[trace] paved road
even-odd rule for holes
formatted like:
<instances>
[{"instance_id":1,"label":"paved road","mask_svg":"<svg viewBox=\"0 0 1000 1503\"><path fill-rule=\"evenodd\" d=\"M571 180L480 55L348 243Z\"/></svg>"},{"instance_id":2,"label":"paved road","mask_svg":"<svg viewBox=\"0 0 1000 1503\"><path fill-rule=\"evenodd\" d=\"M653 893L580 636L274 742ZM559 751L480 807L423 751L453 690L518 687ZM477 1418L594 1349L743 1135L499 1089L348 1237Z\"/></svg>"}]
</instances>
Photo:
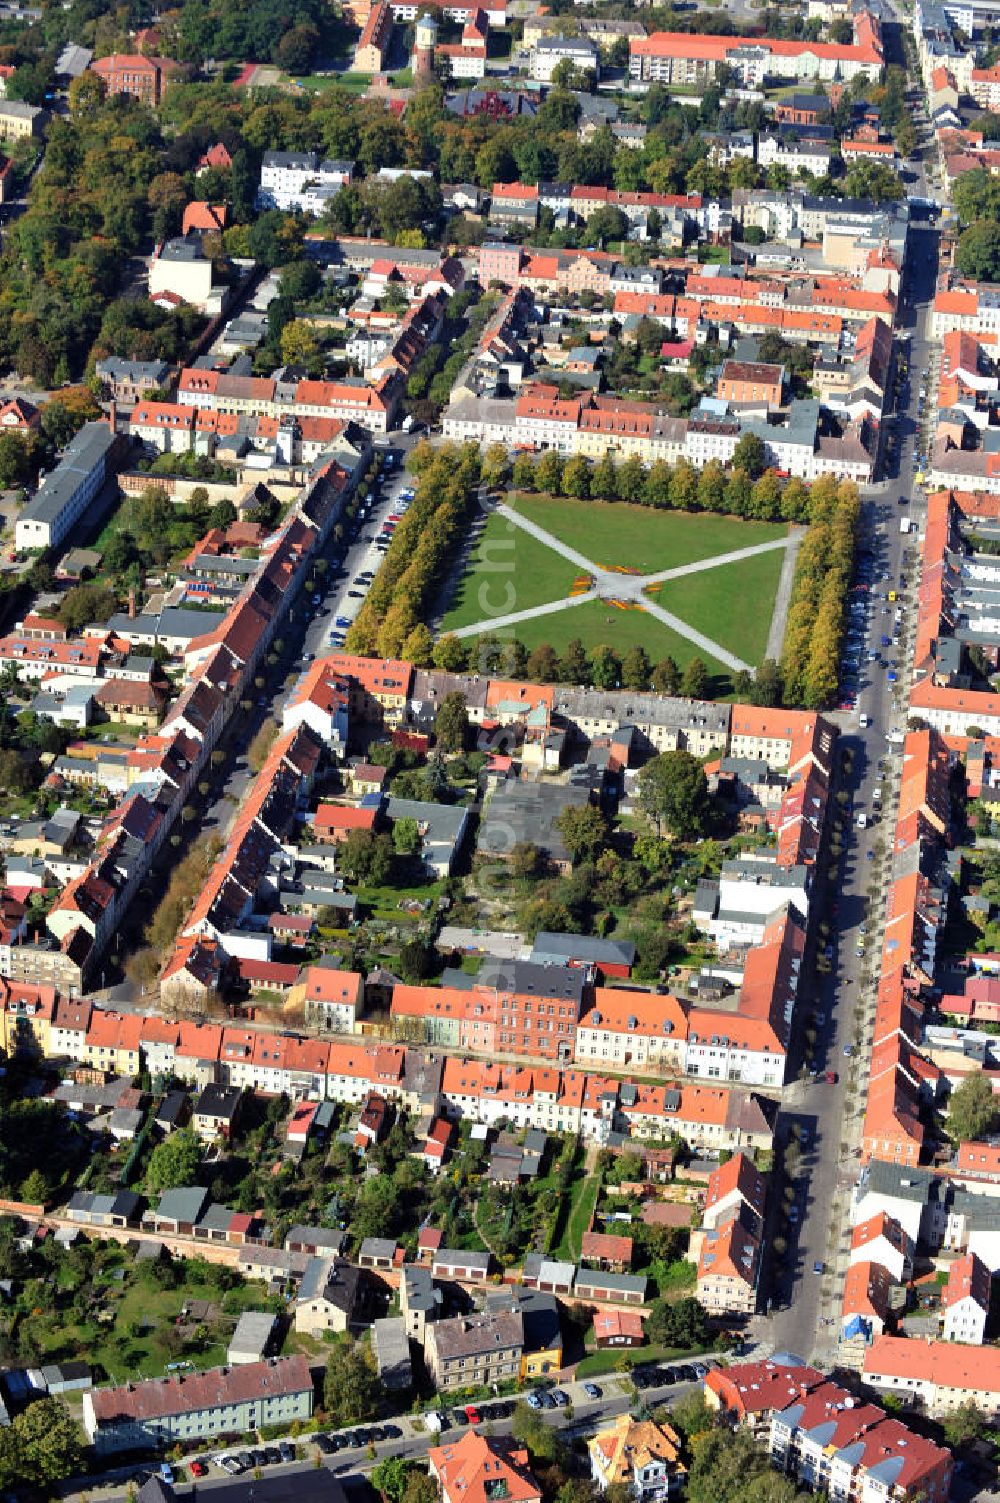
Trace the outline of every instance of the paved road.
<instances>
[{"instance_id":1,"label":"paved road","mask_svg":"<svg viewBox=\"0 0 1000 1503\"><path fill-rule=\"evenodd\" d=\"M540 1411L542 1419L569 1437L592 1434L606 1421L642 1406L650 1408L675 1403L692 1392L699 1385L683 1383L646 1389L636 1400L632 1387L619 1376L605 1375L596 1380L602 1394L598 1400L588 1399L579 1383L567 1382L560 1385L572 1403L572 1419L567 1421L565 1410ZM301 1461L263 1468L264 1476L292 1476L306 1470L315 1470L317 1462L338 1477L369 1470L385 1457L424 1458L429 1447L439 1443L439 1436L425 1428L417 1429L411 1416L396 1416L404 1437L376 1445L374 1460L366 1447L340 1451L332 1456L323 1456L307 1437L297 1442ZM126 1498L137 1473L151 1469L148 1462L144 1467L130 1466L109 1469L103 1482L99 1479L68 1483L59 1495L68 1503L83 1503L88 1498L110 1503ZM213 1463L208 1476L193 1486L179 1485L176 1490L179 1497L199 1497L230 1485L232 1479ZM492 1420L482 1426L486 1434L509 1435L511 1419ZM211 1451L212 1456L245 1449L241 1443ZM453 1425L446 1434L446 1439L457 1439L464 1431ZM176 1467L177 1478L187 1477L186 1468Z\"/></svg>"},{"instance_id":2,"label":"paved road","mask_svg":"<svg viewBox=\"0 0 1000 1503\"><path fill-rule=\"evenodd\" d=\"M811 1144L805 1154L798 1227L790 1232L785 1276L779 1283L772 1323L773 1344L830 1364L835 1358L843 1280L848 1258L850 1191L856 1179L874 1009L901 758L895 742L905 724L905 706L912 656L915 600L919 582L917 534L901 535L898 522L906 515L922 531L927 505L914 477L926 437L919 406L921 378L935 368L938 350L927 334L938 260L938 231L922 223L913 229L897 329L911 337L896 347L908 353L910 377L897 404L898 456L889 461L889 475L863 493L860 546L870 554L873 578L870 612L859 620L861 644L857 707L850 715L837 715L844 749L852 754L852 768L843 780L850 816L836 888L837 913L831 916L832 973L818 982L816 1064L820 1070L837 1069L839 1082L797 1084L787 1092L784 1121L805 1128ZM904 617L897 626L894 606L873 597L899 587L901 571L907 580L899 604ZM857 814L878 818L871 795L881 787L881 824L859 830ZM896 664L897 685L889 683L887 668L866 662L868 650ZM931 376L925 407L929 419L935 408ZM922 162L915 193L928 196ZM883 649L882 635L899 641ZM848 1045L856 1050L849 1061L843 1051Z\"/></svg>"},{"instance_id":3,"label":"paved road","mask_svg":"<svg viewBox=\"0 0 1000 1503\"><path fill-rule=\"evenodd\" d=\"M283 708L294 686L316 656L331 649L329 638L338 616L353 622L369 586L356 580L363 571L375 573L384 556L373 546L383 521L396 508L400 491L412 484L404 469L406 453L418 439L407 435L394 435L392 445L377 450L392 462L383 469L366 519L343 523L347 534L340 543L331 535L321 556L327 561L327 573L321 577L322 595L302 596L291 609L277 636L284 648L276 665L261 665L256 678L264 682L246 691L255 701L251 715L235 715L216 748L225 754L226 762L220 773L204 773L212 786L199 825L187 834L193 840L200 831L224 839L255 778L247 764L247 748L262 723L271 715L280 724ZM142 1012L150 1010L147 989L127 979L115 979L115 967L109 958L95 996L98 1004ZM139 900L127 918L126 941L129 947L150 915ZM294 672L294 683L285 684Z\"/></svg>"}]
</instances>

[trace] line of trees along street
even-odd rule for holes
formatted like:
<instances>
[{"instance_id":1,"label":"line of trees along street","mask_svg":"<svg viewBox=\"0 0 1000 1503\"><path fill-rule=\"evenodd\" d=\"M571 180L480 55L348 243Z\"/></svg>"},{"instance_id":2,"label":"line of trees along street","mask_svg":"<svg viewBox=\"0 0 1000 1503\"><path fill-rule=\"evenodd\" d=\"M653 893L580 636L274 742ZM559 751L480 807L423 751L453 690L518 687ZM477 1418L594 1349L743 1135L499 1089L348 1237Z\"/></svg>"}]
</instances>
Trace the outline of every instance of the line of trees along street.
<instances>
[{"instance_id":1,"label":"line of trees along street","mask_svg":"<svg viewBox=\"0 0 1000 1503\"><path fill-rule=\"evenodd\" d=\"M417 482L414 500L397 526L390 546L356 619L346 636L346 650L418 662L431 651L432 639L423 619L441 582L443 568L461 538L472 508L480 473L479 449L473 444L435 448L423 443L411 453L409 467Z\"/></svg>"},{"instance_id":2,"label":"line of trees along street","mask_svg":"<svg viewBox=\"0 0 1000 1503\"><path fill-rule=\"evenodd\" d=\"M812 709L826 708L835 700L838 687L838 668L844 631L846 604L852 576L859 501L855 484L823 477L812 486L812 521L800 547L786 625L781 667L784 703Z\"/></svg>"},{"instance_id":3,"label":"line of trees along street","mask_svg":"<svg viewBox=\"0 0 1000 1503\"><path fill-rule=\"evenodd\" d=\"M596 463L580 455L565 460L551 449L537 456L518 454L511 463L504 445L490 445L483 455L482 480L493 487L509 483L519 491L646 506L660 510L715 513L756 520L802 522L810 518L810 488L798 477L783 479L775 469L766 466L764 445L758 436L749 432L739 439L730 467L711 459L700 471L684 458L672 466L662 459L647 467L635 455L618 464L609 449Z\"/></svg>"}]
</instances>

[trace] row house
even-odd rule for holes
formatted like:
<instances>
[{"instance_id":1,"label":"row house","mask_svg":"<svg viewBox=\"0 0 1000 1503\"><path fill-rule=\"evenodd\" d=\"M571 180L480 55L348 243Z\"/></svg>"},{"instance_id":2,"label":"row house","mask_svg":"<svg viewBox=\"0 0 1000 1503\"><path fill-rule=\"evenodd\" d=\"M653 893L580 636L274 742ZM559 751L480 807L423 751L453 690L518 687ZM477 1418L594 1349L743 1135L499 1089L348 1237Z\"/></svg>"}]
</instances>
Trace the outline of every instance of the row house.
<instances>
[{"instance_id":1,"label":"row house","mask_svg":"<svg viewBox=\"0 0 1000 1503\"><path fill-rule=\"evenodd\" d=\"M142 736L127 757L126 792L104 832L96 855L83 873L68 884L47 916L46 928L64 950L73 945L79 953L64 981L81 990L181 812L186 799L255 668L301 588L313 554L324 543L350 489L349 476L332 461L312 475L276 539L264 569L246 584L216 630L190 642L185 658L191 678L173 705L160 734ZM132 777L155 789L154 799L131 800L127 786ZM281 745L282 753L294 761L295 747L286 739ZM248 806L259 812L253 795Z\"/></svg>"},{"instance_id":2,"label":"row house","mask_svg":"<svg viewBox=\"0 0 1000 1503\"><path fill-rule=\"evenodd\" d=\"M519 1127L581 1134L588 1140L602 1141L612 1129L640 1138L682 1137L700 1151L769 1147L775 1117L762 1099L736 1091L702 1086L660 1086L547 1066L525 1067L452 1056L444 1058L401 1045L365 1043L359 1039L318 1040L264 1030L117 1013L94 1008L88 1000L54 997L43 989L10 989L8 1032L13 1036L18 1009L32 1014L37 1053L128 1076L147 1068L152 1074L169 1074L194 1085L251 1090L303 1100L332 1100L360 1106L373 1094L412 1112L443 1110L451 1120L463 1118L493 1126L502 1119ZM343 973L355 996L361 982L356 973Z\"/></svg>"},{"instance_id":3,"label":"row house","mask_svg":"<svg viewBox=\"0 0 1000 1503\"><path fill-rule=\"evenodd\" d=\"M284 416L328 418L353 422L373 433L385 433L394 425L402 394L402 383L396 373L385 374L373 384L347 379L338 382L305 378L289 386L274 379L238 376L223 372L191 367L181 371L177 388L176 404L219 413L244 414L275 418Z\"/></svg>"}]
</instances>

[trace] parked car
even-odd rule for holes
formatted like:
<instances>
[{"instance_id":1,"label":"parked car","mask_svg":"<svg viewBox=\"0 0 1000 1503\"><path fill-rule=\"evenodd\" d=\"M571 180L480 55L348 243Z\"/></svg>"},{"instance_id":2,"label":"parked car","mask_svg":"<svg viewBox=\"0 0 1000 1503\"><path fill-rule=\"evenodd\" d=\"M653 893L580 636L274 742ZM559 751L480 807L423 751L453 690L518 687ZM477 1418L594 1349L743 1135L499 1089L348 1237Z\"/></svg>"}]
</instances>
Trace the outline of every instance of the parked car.
<instances>
[{"instance_id":1,"label":"parked car","mask_svg":"<svg viewBox=\"0 0 1000 1503\"><path fill-rule=\"evenodd\" d=\"M583 1384L584 1392L588 1398L595 1400L602 1398L602 1391L597 1385L591 1382L587 1382Z\"/></svg>"}]
</instances>

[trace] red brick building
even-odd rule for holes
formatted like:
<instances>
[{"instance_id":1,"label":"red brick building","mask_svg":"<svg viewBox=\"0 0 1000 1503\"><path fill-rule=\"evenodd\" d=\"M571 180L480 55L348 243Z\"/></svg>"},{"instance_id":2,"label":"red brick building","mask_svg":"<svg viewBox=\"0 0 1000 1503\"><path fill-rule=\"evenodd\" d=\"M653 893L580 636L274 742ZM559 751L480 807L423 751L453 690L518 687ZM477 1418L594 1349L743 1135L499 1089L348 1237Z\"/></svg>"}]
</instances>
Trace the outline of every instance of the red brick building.
<instances>
[{"instance_id":1,"label":"red brick building","mask_svg":"<svg viewBox=\"0 0 1000 1503\"><path fill-rule=\"evenodd\" d=\"M150 106L157 106L179 65L170 59L132 54L115 54L96 60L90 68L104 83L108 95L125 95L139 99Z\"/></svg>"}]
</instances>

